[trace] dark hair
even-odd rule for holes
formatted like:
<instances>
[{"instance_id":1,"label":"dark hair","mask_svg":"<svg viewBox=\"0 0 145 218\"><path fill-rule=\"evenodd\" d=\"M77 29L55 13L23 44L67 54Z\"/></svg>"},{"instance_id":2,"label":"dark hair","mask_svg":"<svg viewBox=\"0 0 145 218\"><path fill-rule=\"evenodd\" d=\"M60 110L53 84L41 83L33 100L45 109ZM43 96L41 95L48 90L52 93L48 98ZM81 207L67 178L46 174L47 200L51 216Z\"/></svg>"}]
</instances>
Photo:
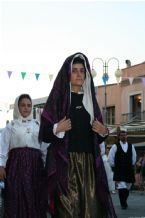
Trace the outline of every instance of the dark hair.
<instances>
[{"instance_id":1,"label":"dark hair","mask_svg":"<svg viewBox=\"0 0 145 218\"><path fill-rule=\"evenodd\" d=\"M80 57L76 57L75 59L74 57L73 64L83 64L83 65L85 69L85 64L83 59Z\"/></svg>"},{"instance_id":2,"label":"dark hair","mask_svg":"<svg viewBox=\"0 0 145 218\"><path fill-rule=\"evenodd\" d=\"M127 136L127 132L125 130L121 130L119 133L119 137L121 133L125 133Z\"/></svg>"},{"instance_id":3,"label":"dark hair","mask_svg":"<svg viewBox=\"0 0 145 218\"><path fill-rule=\"evenodd\" d=\"M86 72L85 61L80 57L76 57L75 59L74 57L73 64L82 64L84 68L85 78L86 76Z\"/></svg>"},{"instance_id":4,"label":"dark hair","mask_svg":"<svg viewBox=\"0 0 145 218\"><path fill-rule=\"evenodd\" d=\"M21 94L18 101L18 107L22 99L26 98L30 100L32 104L32 100L31 97L27 94Z\"/></svg>"}]
</instances>

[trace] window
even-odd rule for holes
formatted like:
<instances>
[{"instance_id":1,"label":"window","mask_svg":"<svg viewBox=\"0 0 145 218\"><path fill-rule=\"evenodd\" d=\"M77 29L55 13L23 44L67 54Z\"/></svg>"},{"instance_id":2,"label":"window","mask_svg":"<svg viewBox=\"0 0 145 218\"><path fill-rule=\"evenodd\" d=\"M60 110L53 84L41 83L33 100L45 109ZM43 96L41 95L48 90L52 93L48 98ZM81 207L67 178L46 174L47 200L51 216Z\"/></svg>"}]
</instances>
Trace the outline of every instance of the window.
<instances>
[{"instance_id":1,"label":"window","mask_svg":"<svg viewBox=\"0 0 145 218\"><path fill-rule=\"evenodd\" d=\"M130 110L131 114L130 112L131 117L129 118L140 119L141 119L141 108L142 98L141 94L138 94L130 96Z\"/></svg>"},{"instance_id":2,"label":"window","mask_svg":"<svg viewBox=\"0 0 145 218\"><path fill-rule=\"evenodd\" d=\"M107 124L111 125L115 124L115 106L110 106L112 107L107 107Z\"/></svg>"}]
</instances>

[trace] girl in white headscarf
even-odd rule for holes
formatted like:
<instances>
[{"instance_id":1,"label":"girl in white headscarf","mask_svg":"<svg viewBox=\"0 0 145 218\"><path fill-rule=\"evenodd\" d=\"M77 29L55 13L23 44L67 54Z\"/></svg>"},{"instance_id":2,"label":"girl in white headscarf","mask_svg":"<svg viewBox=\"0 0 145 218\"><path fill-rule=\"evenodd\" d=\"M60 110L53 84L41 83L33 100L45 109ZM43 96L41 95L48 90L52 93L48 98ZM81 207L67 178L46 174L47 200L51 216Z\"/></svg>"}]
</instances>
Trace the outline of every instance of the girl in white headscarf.
<instances>
[{"instance_id":1,"label":"girl in white headscarf","mask_svg":"<svg viewBox=\"0 0 145 218\"><path fill-rule=\"evenodd\" d=\"M44 172L42 156L40 149L40 144L38 140L39 125L38 121L34 120L32 117L32 102L31 97L27 94L23 94L16 98L14 106L13 121L8 124L3 131L1 135L0 163L0 180L5 180L5 202L4 217L9 218L46 218L45 207L44 182Z\"/></svg>"}]
</instances>

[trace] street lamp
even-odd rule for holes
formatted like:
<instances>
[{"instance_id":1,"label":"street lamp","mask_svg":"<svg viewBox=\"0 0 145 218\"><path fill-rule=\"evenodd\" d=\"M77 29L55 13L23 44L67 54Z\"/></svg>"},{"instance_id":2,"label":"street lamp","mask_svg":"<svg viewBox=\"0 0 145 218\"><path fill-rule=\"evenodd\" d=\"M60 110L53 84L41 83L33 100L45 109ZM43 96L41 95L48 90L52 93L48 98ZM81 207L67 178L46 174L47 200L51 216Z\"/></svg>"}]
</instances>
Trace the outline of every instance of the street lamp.
<instances>
[{"instance_id":1,"label":"street lamp","mask_svg":"<svg viewBox=\"0 0 145 218\"><path fill-rule=\"evenodd\" d=\"M122 73L120 69L119 68L119 61L116 57L112 57L107 60L107 62L105 59L105 61L101 58L97 57L99 58L94 58L92 62L92 75L95 76L96 76L96 72L94 68L94 61L99 60L102 62L103 66L103 74L102 78L104 83L104 95L105 99L104 106L104 111L103 116L105 125L107 125L107 99L106 84L109 78L108 71L108 65L111 60L116 60L118 65L117 68L116 72L115 70L115 74L117 81L117 83L119 83Z\"/></svg>"}]
</instances>

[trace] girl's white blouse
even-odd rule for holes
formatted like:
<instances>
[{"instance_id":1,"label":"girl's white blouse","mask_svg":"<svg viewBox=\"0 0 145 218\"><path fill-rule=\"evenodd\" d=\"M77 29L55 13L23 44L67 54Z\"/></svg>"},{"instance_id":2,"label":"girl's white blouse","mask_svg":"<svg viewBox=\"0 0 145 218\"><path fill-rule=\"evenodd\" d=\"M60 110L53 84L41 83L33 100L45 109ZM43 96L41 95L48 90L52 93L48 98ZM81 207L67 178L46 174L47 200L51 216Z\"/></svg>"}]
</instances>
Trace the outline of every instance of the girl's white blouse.
<instances>
[{"instance_id":1,"label":"girl's white blouse","mask_svg":"<svg viewBox=\"0 0 145 218\"><path fill-rule=\"evenodd\" d=\"M38 140L39 125L38 121L34 120L24 121L24 122L21 120L15 120L8 124L4 129L1 134L0 147L0 166L5 166L6 164L8 153L11 149L16 148L28 147L38 149L40 149L40 144Z\"/></svg>"}]
</instances>

